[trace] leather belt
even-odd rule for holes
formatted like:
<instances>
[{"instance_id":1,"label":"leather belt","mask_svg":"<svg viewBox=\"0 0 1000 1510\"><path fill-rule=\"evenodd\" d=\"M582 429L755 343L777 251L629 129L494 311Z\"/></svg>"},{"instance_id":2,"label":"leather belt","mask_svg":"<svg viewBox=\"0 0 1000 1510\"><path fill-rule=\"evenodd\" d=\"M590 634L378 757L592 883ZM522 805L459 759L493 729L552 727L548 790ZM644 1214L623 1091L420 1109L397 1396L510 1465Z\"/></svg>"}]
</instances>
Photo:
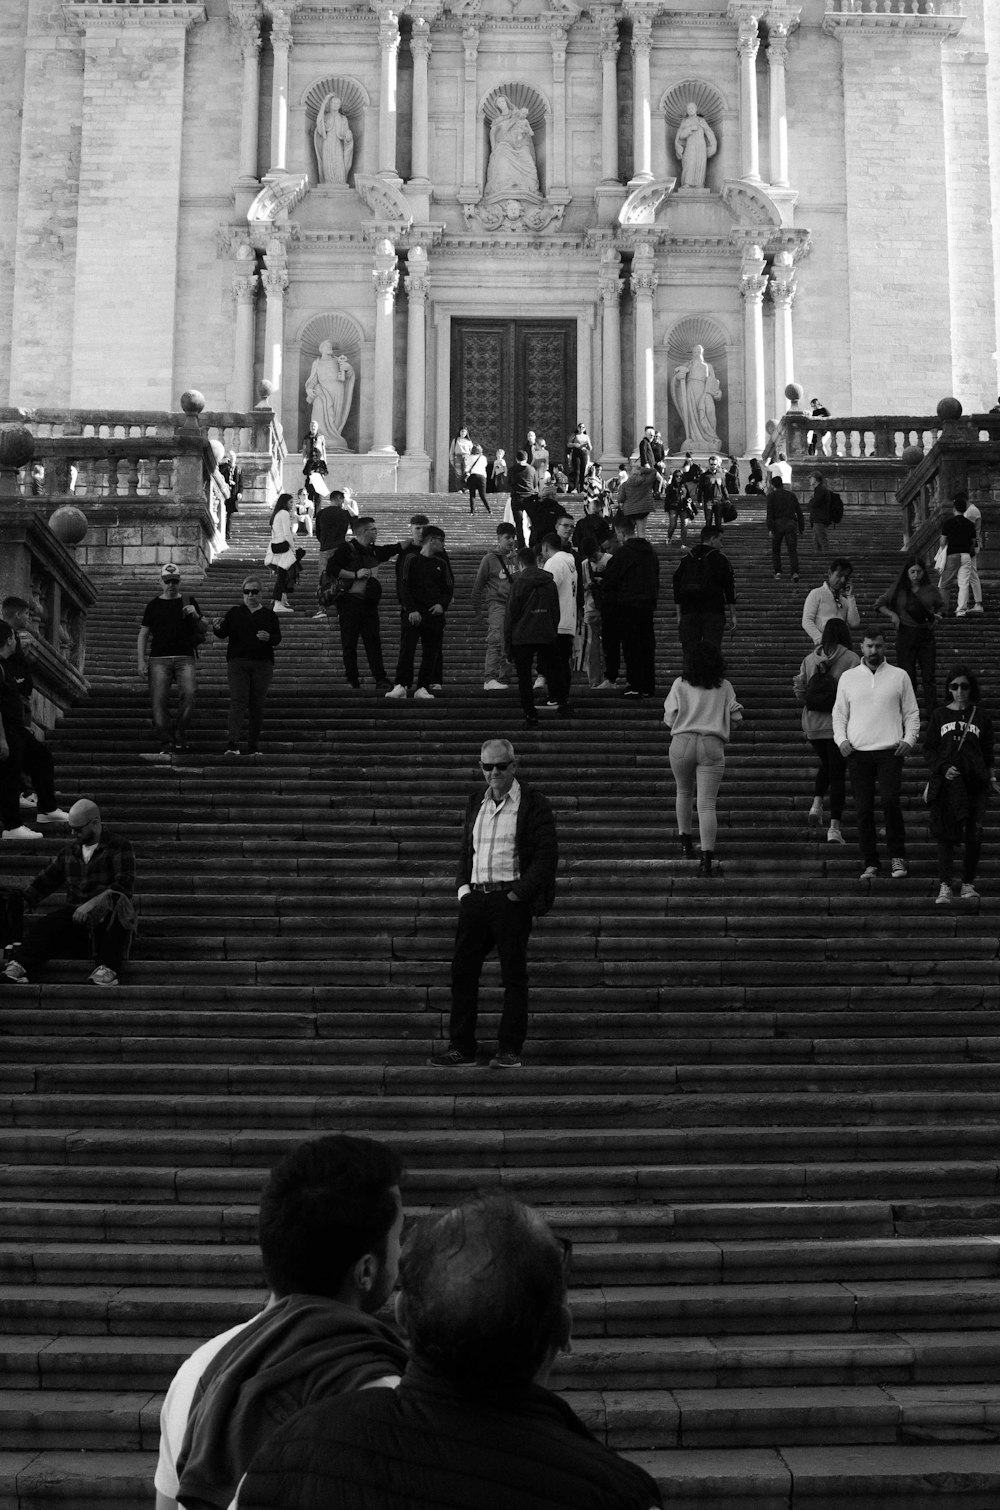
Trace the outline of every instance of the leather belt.
<instances>
[{"instance_id":1,"label":"leather belt","mask_svg":"<svg viewBox=\"0 0 1000 1510\"><path fill-rule=\"evenodd\" d=\"M495 881L484 883L471 883L471 889L476 892L488 893L503 892L510 890L514 883L513 881Z\"/></svg>"}]
</instances>

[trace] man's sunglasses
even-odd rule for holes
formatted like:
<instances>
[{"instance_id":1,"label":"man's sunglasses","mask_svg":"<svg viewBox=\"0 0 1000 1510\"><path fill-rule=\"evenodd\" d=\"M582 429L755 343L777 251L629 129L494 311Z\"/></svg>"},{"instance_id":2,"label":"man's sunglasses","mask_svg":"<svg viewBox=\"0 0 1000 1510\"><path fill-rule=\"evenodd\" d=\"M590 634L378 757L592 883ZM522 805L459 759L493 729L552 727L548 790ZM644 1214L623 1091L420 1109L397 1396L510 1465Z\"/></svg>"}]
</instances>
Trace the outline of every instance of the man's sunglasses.
<instances>
[{"instance_id":1,"label":"man's sunglasses","mask_svg":"<svg viewBox=\"0 0 1000 1510\"><path fill-rule=\"evenodd\" d=\"M492 763L480 762L481 769L485 772L497 771L504 772L514 763L511 759L503 762L494 762Z\"/></svg>"}]
</instances>

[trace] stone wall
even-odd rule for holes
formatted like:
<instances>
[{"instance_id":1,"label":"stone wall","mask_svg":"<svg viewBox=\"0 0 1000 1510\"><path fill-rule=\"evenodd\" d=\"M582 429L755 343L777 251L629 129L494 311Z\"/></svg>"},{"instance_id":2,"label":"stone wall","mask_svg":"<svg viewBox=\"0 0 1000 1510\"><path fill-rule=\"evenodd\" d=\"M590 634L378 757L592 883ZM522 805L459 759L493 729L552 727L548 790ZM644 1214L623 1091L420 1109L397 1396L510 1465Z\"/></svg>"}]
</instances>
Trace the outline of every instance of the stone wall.
<instances>
[{"instance_id":1,"label":"stone wall","mask_svg":"<svg viewBox=\"0 0 1000 1510\"><path fill-rule=\"evenodd\" d=\"M19 153L21 130L21 103L24 91L25 43L28 13L28 0L8 0L0 9L0 55L3 59L3 87L0 91L0 403L7 403L7 380L10 364L19 174Z\"/></svg>"}]
</instances>

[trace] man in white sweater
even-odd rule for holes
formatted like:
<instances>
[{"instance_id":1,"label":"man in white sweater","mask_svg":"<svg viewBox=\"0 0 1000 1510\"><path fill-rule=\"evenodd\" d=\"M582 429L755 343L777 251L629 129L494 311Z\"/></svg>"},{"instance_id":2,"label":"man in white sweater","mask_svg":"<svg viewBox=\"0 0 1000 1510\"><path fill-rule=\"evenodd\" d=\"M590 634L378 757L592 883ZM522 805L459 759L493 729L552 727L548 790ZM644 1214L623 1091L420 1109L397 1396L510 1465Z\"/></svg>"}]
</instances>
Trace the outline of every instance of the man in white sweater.
<instances>
[{"instance_id":1,"label":"man in white sweater","mask_svg":"<svg viewBox=\"0 0 1000 1510\"><path fill-rule=\"evenodd\" d=\"M848 762L857 816L858 834L864 865L861 880L873 880L881 874L875 818L875 793L877 784L884 816L893 879L907 876L905 829L900 801L901 779L904 759L916 745L919 734L919 709L908 673L886 662L884 634L876 625L866 631L861 647L862 663L841 675L832 716L834 740Z\"/></svg>"},{"instance_id":2,"label":"man in white sweater","mask_svg":"<svg viewBox=\"0 0 1000 1510\"><path fill-rule=\"evenodd\" d=\"M816 647L820 644L824 626L830 619L838 617L844 620L851 629L860 627L860 616L852 585L852 562L844 556L833 559L825 582L809 592L803 605L802 627Z\"/></svg>"}]
</instances>

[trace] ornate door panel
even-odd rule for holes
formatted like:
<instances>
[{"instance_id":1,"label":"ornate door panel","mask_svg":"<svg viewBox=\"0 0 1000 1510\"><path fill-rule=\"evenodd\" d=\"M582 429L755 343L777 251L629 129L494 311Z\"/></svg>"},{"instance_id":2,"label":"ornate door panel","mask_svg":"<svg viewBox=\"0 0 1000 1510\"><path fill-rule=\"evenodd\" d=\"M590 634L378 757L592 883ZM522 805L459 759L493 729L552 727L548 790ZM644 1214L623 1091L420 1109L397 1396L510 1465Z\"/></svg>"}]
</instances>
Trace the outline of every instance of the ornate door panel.
<instances>
[{"instance_id":1,"label":"ornate door panel","mask_svg":"<svg viewBox=\"0 0 1000 1510\"><path fill-rule=\"evenodd\" d=\"M553 461L563 456L566 438L575 426L576 353L574 321L540 321L456 320L452 322L451 372L452 376L450 438L454 437L462 424L467 425L471 436L489 456L501 445L511 461L530 427L548 443Z\"/></svg>"}]
</instances>

